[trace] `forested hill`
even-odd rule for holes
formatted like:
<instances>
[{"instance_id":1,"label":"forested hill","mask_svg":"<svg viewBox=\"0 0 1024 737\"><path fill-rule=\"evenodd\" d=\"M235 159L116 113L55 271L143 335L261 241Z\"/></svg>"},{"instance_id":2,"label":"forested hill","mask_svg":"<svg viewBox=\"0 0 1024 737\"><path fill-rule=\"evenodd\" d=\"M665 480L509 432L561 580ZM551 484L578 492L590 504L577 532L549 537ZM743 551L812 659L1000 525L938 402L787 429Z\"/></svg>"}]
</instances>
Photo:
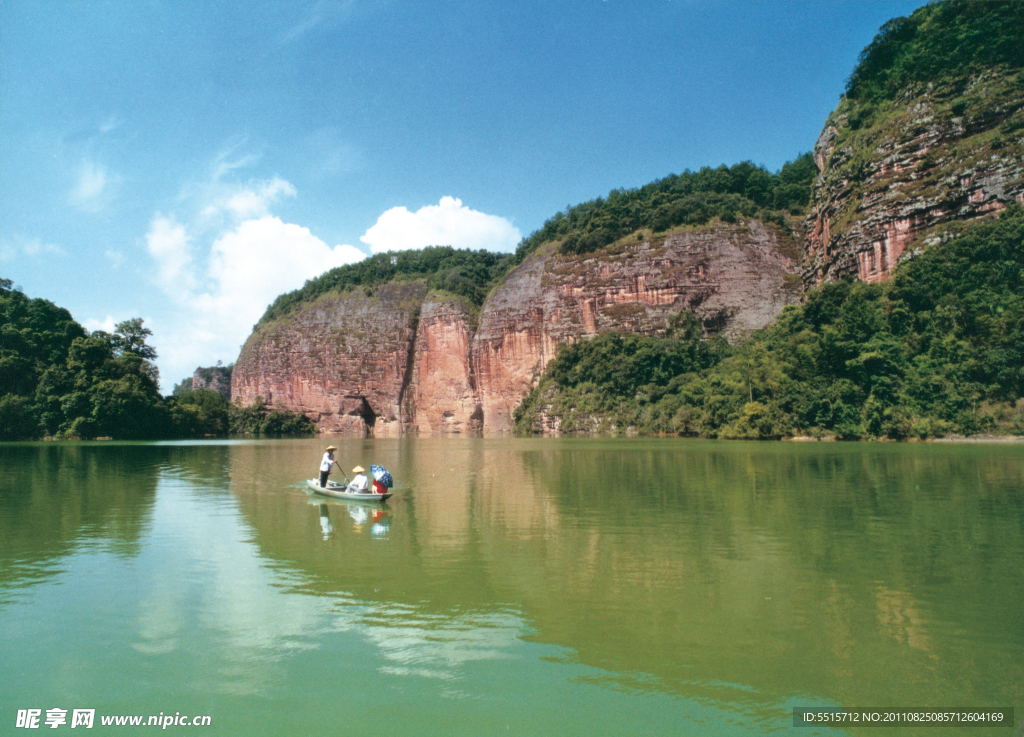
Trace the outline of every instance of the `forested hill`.
<instances>
[{"instance_id":1,"label":"forested hill","mask_svg":"<svg viewBox=\"0 0 1024 737\"><path fill-rule=\"evenodd\" d=\"M570 207L546 221L542 227L521 242L516 251L519 260L546 242L559 241L562 254L587 253L599 249L626 235L645 229L658 233L680 225L703 225L716 216L724 222L734 222L741 217L753 217L785 226L785 214L802 214L806 209L817 170L811 154L806 153L785 164L779 172L773 173L748 161L731 166L705 167L696 172L686 171L678 175L671 175L638 188L613 190L608 196Z\"/></svg>"},{"instance_id":2,"label":"forested hill","mask_svg":"<svg viewBox=\"0 0 1024 737\"><path fill-rule=\"evenodd\" d=\"M1024 68L1024 4L1018 0L947 0L922 6L909 17L899 17L887 22L870 45L863 50L846 86L845 96L848 100L875 101L905 97L919 87L958 84L963 80L1001 67L1011 70Z\"/></svg>"}]
</instances>

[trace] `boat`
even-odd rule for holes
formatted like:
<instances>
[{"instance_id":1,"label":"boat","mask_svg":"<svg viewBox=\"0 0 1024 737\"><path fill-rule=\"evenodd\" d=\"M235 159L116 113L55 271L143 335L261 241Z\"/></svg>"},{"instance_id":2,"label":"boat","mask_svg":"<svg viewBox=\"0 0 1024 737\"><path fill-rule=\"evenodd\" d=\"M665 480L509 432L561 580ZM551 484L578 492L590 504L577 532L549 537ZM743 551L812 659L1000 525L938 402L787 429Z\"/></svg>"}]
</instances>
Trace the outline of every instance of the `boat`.
<instances>
[{"instance_id":1,"label":"boat","mask_svg":"<svg viewBox=\"0 0 1024 737\"><path fill-rule=\"evenodd\" d=\"M370 491L359 491L349 490L349 486L329 480L326 488L321 487L318 479L307 479L307 485L314 493L327 497L345 500L378 503L383 502L393 495L389 492L381 494Z\"/></svg>"}]
</instances>

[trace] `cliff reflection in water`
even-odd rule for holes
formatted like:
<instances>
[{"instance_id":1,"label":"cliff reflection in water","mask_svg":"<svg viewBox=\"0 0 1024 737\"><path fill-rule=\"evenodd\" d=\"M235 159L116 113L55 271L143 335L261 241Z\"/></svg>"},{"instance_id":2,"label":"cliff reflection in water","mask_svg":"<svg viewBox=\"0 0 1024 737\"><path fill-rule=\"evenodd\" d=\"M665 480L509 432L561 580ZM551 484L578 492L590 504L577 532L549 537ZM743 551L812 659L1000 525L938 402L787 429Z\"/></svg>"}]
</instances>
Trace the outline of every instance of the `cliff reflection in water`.
<instances>
[{"instance_id":1,"label":"cliff reflection in water","mask_svg":"<svg viewBox=\"0 0 1024 737\"><path fill-rule=\"evenodd\" d=\"M388 616L367 615L377 635L417 622L418 632L462 628L473 618L521 619L530 628L517 636L565 648L570 659L599 670L619 686L778 704L801 694L867 704L1021 703L1024 639L1019 624L1024 588L1019 572L1024 562L1024 466L1020 449L985 447L798 445L613 440L338 440L340 457L388 466L400 484L388 509L386 534L373 535L374 522L333 503L326 505L332 532L325 534L322 510L293 481L315 464L318 446L307 443L232 448L231 486L264 554L306 573L302 591L348 598ZM267 484L290 488L286 493L268 493Z\"/></svg>"}]
</instances>

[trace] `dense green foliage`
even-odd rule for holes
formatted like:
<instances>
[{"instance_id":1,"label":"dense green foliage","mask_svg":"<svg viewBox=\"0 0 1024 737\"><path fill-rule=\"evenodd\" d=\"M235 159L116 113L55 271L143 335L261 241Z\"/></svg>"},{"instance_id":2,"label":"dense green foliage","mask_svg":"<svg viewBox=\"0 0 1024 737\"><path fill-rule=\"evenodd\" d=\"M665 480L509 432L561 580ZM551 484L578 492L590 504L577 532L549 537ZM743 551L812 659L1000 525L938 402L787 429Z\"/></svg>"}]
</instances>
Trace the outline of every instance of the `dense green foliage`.
<instances>
[{"instance_id":1,"label":"dense green foliage","mask_svg":"<svg viewBox=\"0 0 1024 737\"><path fill-rule=\"evenodd\" d=\"M896 439L999 430L1024 433L1024 270L1024 210L1014 203L996 220L973 226L900 266L891 281L881 284L844 281L813 289L802 306L786 308L775 324L753 335L739 347L709 346L698 360L678 360L697 351L692 330L672 339L605 336L563 349L516 414L518 430L529 432L538 429L541 411L561 419L564 431L636 428L641 433L694 434L709 437L767 438L806 433L848 438L887 437Z\"/></svg>"},{"instance_id":2,"label":"dense green foliage","mask_svg":"<svg viewBox=\"0 0 1024 737\"><path fill-rule=\"evenodd\" d=\"M214 391L203 389L197 389L174 395L167 401L172 420L172 425L176 430L175 435L187 437L222 436L228 434L230 427L229 416L230 404L222 395Z\"/></svg>"},{"instance_id":3,"label":"dense green foliage","mask_svg":"<svg viewBox=\"0 0 1024 737\"><path fill-rule=\"evenodd\" d=\"M200 390L165 399L159 394L157 369L152 363L158 352L146 342L152 333L138 317L119 323L112 334L86 331L67 311L44 299L31 299L12 287L12 281L0 278L0 441L44 437L142 439L223 435L238 426L237 432L307 433L316 428L308 421L286 412L259 407L246 409L232 407L216 392Z\"/></svg>"},{"instance_id":4,"label":"dense green foliage","mask_svg":"<svg viewBox=\"0 0 1024 737\"><path fill-rule=\"evenodd\" d=\"M859 61L847 83L846 94L849 99L868 100L892 99L910 85L926 83L938 84L998 66L1004 66L1011 69L1024 67L1024 4L1018 0L948 0L921 7L909 17L895 18L884 24L871 44L860 54Z\"/></svg>"},{"instance_id":5,"label":"dense green foliage","mask_svg":"<svg viewBox=\"0 0 1024 737\"><path fill-rule=\"evenodd\" d=\"M244 407L238 404L231 404L229 408L229 416L230 432L238 434L246 433L268 435L295 435L312 434L317 431L317 427L304 416L285 410L266 407L258 397L256 403L248 407Z\"/></svg>"},{"instance_id":6,"label":"dense green foliage","mask_svg":"<svg viewBox=\"0 0 1024 737\"><path fill-rule=\"evenodd\" d=\"M570 207L546 221L543 227L521 242L516 252L519 261L546 241L561 241L560 251L565 254L587 253L602 247L626 235L646 228L654 232L662 232L680 225L701 225L716 217L726 222L734 222L740 217L754 217L784 225L784 211L801 214L809 203L812 183L817 172L812 155L807 153L786 164L775 174L749 162L715 168L705 167L696 172L685 171L678 175L671 175L638 188L613 190L608 196Z\"/></svg>"},{"instance_id":7,"label":"dense green foliage","mask_svg":"<svg viewBox=\"0 0 1024 737\"><path fill-rule=\"evenodd\" d=\"M517 429L522 432L541 431L538 407L546 405L547 414L559 417L562 432L609 431L616 427L636 426L634 419L640 406L659 402L668 394L677 390L681 379L716 365L730 350L724 339L704 340L702 324L692 313L683 313L672 318L666 337L649 337L613 332L600 335L592 339L559 346L556 358L549 366L541 383L514 412Z\"/></svg>"},{"instance_id":8,"label":"dense green foliage","mask_svg":"<svg viewBox=\"0 0 1024 737\"><path fill-rule=\"evenodd\" d=\"M261 319L261 325L287 314L300 305L314 300L326 292L362 288L370 292L378 286L391 281L425 279L429 287L465 297L475 306L480 307L489 290L508 270L514 263L512 254L501 254L483 250L455 249L449 246L433 246L421 249L377 254L356 263L335 268L313 279L308 280L302 288L279 296L269 307Z\"/></svg>"},{"instance_id":9,"label":"dense green foliage","mask_svg":"<svg viewBox=\"0 0 1024 737\"><path fill-rule=\"evenodd\" d=\"M0 410L6 420L0 428L0 438L7 439L45 435L139 438L157 437L167 424L167 413L158 390L158 372L150 360L157 354L145 341L151 333L138 318L119 323L112 335L99 330L90 335L64 310L43 299L30 299L18 290L4 289L0 294L0 330L4 338L0 353Z\"/></svg>"}]
</instances>

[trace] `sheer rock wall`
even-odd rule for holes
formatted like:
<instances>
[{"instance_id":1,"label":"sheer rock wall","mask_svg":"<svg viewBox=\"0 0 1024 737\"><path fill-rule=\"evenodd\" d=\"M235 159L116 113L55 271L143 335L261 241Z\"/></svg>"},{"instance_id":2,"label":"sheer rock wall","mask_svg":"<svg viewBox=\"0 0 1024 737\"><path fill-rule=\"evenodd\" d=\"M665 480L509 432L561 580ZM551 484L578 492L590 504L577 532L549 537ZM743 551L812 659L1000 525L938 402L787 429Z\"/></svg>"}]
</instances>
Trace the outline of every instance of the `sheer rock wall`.
<instances>
[{"instance_id":1,"label":"sheer rock wall","mask_svg":"<svg viewBox=\"0 0 1024 737\"><path fill-rule=\"evenodd\" d=\"M827 121L813 152L820 173L814 185L811 211L806 224L807 235L805 283L812 285L852 275L868 283L887 279L912 242L934 226L956 220L971 220L995 215L1014 199L1024 202L1024 87L996 71L976 77L961 87L909 89L901 99L874 106L845 101Z\"/></svg>"}]
</instances>

